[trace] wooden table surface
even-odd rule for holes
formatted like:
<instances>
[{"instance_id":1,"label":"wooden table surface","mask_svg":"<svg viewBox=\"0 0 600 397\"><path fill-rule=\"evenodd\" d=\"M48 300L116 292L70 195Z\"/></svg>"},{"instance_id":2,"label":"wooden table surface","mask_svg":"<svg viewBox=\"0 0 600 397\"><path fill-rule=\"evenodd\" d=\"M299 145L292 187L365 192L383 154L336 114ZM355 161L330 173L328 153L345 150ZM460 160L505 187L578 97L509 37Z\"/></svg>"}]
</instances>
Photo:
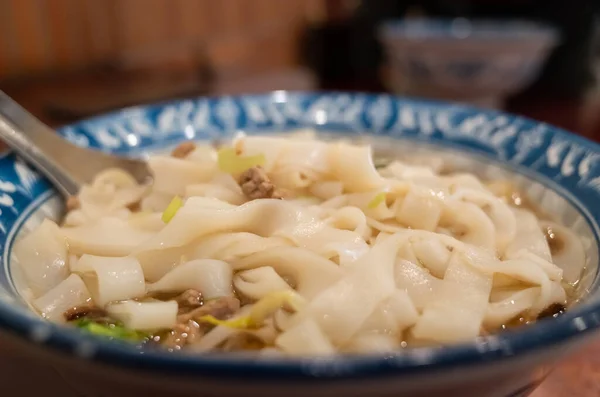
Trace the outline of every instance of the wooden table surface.
<instances>
[{"instance_id":1,"label":"wooden table surface","mask_svg":"<svg viewBox=\"0 0 600 397\"><path fill-rule=\"evenodd\" d=\"M585 100L579 101L568 100L538 99L525 100L512 104L507 108L511 112L524 115L553 124L600 142L600 93L591 93ZM549 377L531 396L535 397L600 397L600 337L596 341L562 362ZM79 97L83 103L101 86L106 87L106 81L84 78L62 80L58 82L49 82L19 87L0 87L47 123L58 126L62 122L44 113L53 98L66 94L70 102L77 101ZM123 86L117 80L110 83L116 87ZM130 90L136 87L128 86Z\"/></svg>"}]
</instances>

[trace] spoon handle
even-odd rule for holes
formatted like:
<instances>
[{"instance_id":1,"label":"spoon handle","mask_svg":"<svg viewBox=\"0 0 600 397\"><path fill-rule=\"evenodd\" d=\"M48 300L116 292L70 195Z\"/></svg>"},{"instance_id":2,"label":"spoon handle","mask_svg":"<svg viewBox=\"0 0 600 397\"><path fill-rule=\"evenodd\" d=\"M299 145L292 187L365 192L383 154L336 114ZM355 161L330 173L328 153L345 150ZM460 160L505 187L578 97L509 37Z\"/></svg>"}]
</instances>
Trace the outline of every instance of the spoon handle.
<instances>
[{"instance_id":1,"label":"spoon handle","mask_svg":"<svg viewBox=\"0 0 600 397\"><path fill-rule=\"evenodd\" d=\"M77 194L80 185L63 167L58 160L62 156L68 156L74 147L63 139L53 130L40 121L3 92L0 90L0 138L26 161L31 164L54 184L63 196L68 196Z\"/></svg>"}]
</instances>

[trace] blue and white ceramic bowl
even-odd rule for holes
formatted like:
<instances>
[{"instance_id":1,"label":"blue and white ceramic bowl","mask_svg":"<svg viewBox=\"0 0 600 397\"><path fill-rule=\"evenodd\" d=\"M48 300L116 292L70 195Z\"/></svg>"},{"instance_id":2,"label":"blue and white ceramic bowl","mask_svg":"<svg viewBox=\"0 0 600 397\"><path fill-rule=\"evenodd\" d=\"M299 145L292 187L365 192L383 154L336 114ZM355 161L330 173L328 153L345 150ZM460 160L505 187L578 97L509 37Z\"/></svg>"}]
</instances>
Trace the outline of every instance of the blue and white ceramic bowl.
<instances>
[{"instance_id":1,"label":"blue and white ceramic bowl","mask_svg":"<svg viewBox=\"0 0 600 397\"><path fill-rule=\"evenodd\" d=\"M551 49L557 44L559 37L557 30L549 26L520 21L500 21L470 20L459 18L454 20L438 19L410 19L387 22L380 28L379 37L387 56L386 81L391 90L411 95L458 100L493 107L500 106L503 98L524 88L535 80Z\"/></svg>"},{"instance_id":2,"label":"blue and white ceramic bowl","mask_svg":"<svg viewBox=\"0 0 600 397\"><path fill-rule=\"evenodd\" d=\"M191 100L127 109L60 129L60 133L75 144L126 155L139 155L171 146L182 140L221 138L241 130L251 134L311 127L337 135L372 138L379 148L397 147L405 155L417 156L432 150L458 167L467 167L484 176L497 177L508 173L541 207L577 232L584 239L588 258L587 273L582 282L583 302L557 319L544 320L529 326L449 347L414 348L391 355L279 361L223 356L198 356L141 351L129 345L100 339L46 322L29 311L18 290L18 269L11 265L12 243L45 217L59 218L61 202L49 183L8 152L0 158L0 243L3 249L0 283L0 375L4 377L3 390L12 396L31 395L26 386L44 387L49 395L70 395L65 384L89 396L284 396L412 396L513 397L527 395L545 377L553 363L594 335L600 324L600 290L597 280L600 209L600 146L547 125L494 111L484 111L462 106L397 98L385 95L292 93L280 91L264 95ZM390 146L390 139L399 144Z\"/></svg>"}]
</instances>

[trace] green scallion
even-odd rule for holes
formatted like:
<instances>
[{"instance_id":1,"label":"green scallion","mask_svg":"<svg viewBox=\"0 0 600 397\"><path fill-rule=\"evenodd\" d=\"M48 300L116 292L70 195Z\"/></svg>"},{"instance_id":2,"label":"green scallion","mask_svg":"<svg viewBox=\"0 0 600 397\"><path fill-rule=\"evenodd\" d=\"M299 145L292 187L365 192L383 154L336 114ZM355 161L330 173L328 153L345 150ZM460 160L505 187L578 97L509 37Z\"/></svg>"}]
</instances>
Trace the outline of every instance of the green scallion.
<instances>
[{"instance_id":1,"label":"green scallion","mask_svg":"<svg viewBox=\"0 0 600 397\"><path fill-rule=\"evenodd\" d=\"M183 205L183 201L180 196L175 196L165 210L162 215L162 220L166 223L170 222L177 212Z\"/></svg>"}]
</instances>

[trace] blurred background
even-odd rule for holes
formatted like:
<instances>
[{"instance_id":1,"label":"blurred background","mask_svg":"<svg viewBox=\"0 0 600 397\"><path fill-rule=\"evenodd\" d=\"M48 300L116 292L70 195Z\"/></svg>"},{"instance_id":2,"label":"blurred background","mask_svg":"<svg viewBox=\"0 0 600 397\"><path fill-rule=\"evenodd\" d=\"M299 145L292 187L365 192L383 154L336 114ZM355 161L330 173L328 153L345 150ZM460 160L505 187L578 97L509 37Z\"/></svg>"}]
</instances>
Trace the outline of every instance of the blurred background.
<instances>
[{"instance_id":1,"label":"blurred background","mask_svg":"<svg viewBox=\"0 0 600 397\"><path fill-rule=\"evenodd\" d=\"M246 93L280 89L303 90L341 90L383 92L472 103L484 107L499 108L545 121L600 141L600 0L429 0L415 1L387 0L0 0L0 87L49 125L57 126L125 106L196 96ZM534 393L534 397L600 395L600 345L596 344L565 363Z\"/></svg>"},{"instance_id":2,"label":"blurred background","mask_svg":"<svg viewBox=\"0 0 600 397\"><path fill-rule=\"evenodd\" d=\"M474 103L480 106L502 108L549 122L595 139L600 139L600 95L596 85L600 75L599 0L425 0L419 1L373 0L0 0L0 87L48 123L55 126L128 105L192 96L254 92L276 89L320 89L378 91Z\"/></svg>"}]
</instances>

